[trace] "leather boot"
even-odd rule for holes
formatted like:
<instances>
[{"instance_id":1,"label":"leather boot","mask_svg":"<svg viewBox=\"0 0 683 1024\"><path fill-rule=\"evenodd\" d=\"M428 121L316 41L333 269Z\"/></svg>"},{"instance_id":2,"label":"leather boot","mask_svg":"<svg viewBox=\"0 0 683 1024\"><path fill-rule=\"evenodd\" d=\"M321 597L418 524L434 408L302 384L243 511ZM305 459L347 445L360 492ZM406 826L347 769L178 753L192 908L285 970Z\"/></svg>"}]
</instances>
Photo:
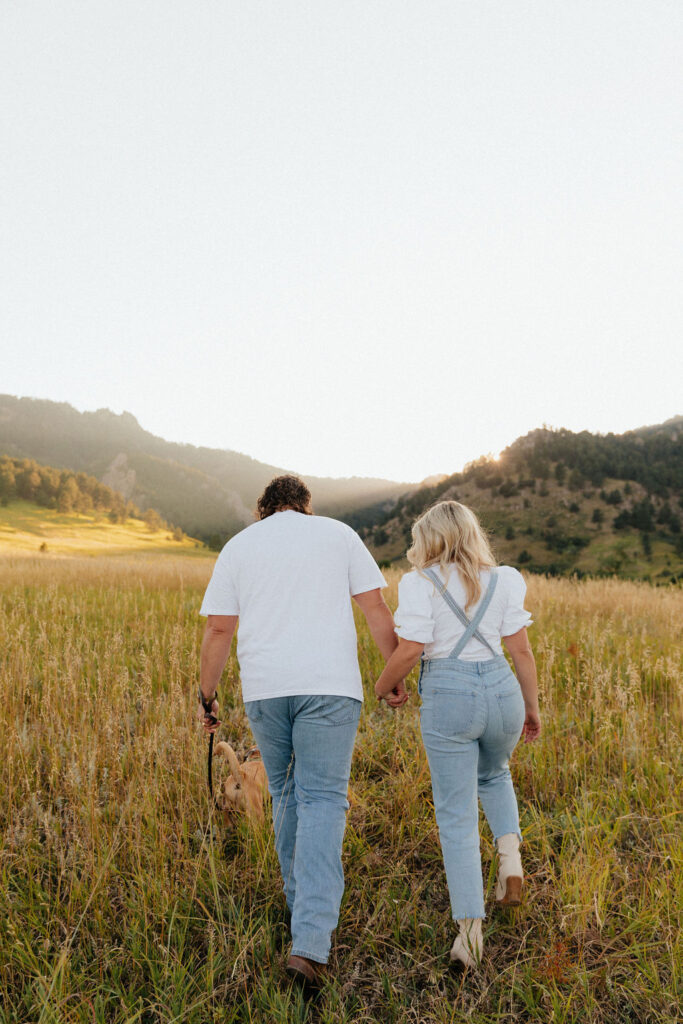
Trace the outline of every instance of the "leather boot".
<instances>
[{"instance_id":1,"label":"leather boot","mask_svg":"<svg viewBox=\"0 0 683 1024\"><path fill-rule=\"evenodd\" d=\"M453 944L450 954L451 961L466 968L478 968L482 955L483 949L482 918L475 919L458 919L456 923L460 930Z\"/></svg>"},{"instance_id":2,"label":"leather boot","mask_svg":"<svg viewBox=\"0 0 683 1024\"><path fill-rule=\"evenodd\" d=\"M325 970L324 965L294 954L289 957L286 967L286 972L292 981L301 986L305 994L313 995L318 992L325 979Z\"/></svg>"},{"instance_id":3,"label":"leather boot","mask_svg":"<svg viewBox=\"0 0 683 1024\"><path fill-rule=\"evenodd\" d=\"M523 879L523 873L521 859L519 851L520 843L519 836L515 833L509 833L498 838L497 845L499 862L495 898L498 903L505 906L516 906L520 905Z\"/></svg>"}]
</instances>

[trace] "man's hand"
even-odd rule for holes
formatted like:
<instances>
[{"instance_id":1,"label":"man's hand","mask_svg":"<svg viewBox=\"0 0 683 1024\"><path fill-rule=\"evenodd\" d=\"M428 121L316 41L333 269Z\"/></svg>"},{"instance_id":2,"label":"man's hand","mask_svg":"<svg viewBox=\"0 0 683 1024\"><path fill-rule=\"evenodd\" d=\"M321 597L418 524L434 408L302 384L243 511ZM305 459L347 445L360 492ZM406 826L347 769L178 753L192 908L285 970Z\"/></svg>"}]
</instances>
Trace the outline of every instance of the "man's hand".
<instances>
[{"instance_id":1,"label":"man's hand","mask_svg":"<svg viewBox=\"0 0 683 1024\"><path fill-rule=\"evenodd\" d=\"M386 665L375 686L375 692L379 700L385 700L388 705L394 709L402 706L408 699L408 695L405 685L405 678L420 659L424 650L424 643L398 638L398 645Z\"/></svg>"},{"instance_id":2,"label":"man's hand","mask_svg":"<svg viewBox=\"0 0 683 1024\"><path fill-rule=\"evenodd\" d=\"M379 701L384 700L391 708L395 710L403 706L409 699L409 693L407 692L404 680L400 680L396 685L393 690L386 694L381 695L377 694Z\"/></svg>"},{"instance_id":3,"label":"man's hand","mask_svg":"<svg viewBox=\"0 0 683 1024\"><path fill-rule=\"evenodd\" d=\"M197 719L203 726L206 733L210 734L216 732L221 723L218 719L219 702L215 698L211 707L211 716L206 713L201 702L198 701ZM212 721L212 716L215 721Z\"/></svg>"}]
</instances>

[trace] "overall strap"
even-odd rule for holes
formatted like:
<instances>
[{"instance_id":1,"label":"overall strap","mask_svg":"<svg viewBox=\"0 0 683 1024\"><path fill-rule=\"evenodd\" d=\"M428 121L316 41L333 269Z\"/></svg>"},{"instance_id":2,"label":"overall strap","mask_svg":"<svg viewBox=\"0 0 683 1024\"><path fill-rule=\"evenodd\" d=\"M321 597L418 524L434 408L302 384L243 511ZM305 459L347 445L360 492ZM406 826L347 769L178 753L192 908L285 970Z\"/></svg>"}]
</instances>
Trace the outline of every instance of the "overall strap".
<instances>
[{"instance_id":1,"label":"overall strap","mask_svg":"<svg viewBox=\"0 0 683 1024\"><path fill-rule=\"evenodd\" d=\"M498 579L494 568L491 572L488 587L473 619L469 620L465 612L457 603L434 571L426 568L423 573L437 586L438 591L449 607L465 627L465 631L448 657L458 657L472 636L488 649L493 656L498 656L490 644L479 631L478 627L489 605L495 591Z\"/></svg>"},{"instance_id":2,"label":"overall strap","mask_svg":"<svg viewBox=\"0 0 683 1024\"><path fill-rule=\"evenodd\" d=\"M465 612L457 603L452 596L446 589L443 583L435 572L429 569L424 569L423 572L435 585L440 594L451 610L466 628L471 624ZM494 653L487 641L477 629L472 636Z\"/></svg>"}]
</instances>

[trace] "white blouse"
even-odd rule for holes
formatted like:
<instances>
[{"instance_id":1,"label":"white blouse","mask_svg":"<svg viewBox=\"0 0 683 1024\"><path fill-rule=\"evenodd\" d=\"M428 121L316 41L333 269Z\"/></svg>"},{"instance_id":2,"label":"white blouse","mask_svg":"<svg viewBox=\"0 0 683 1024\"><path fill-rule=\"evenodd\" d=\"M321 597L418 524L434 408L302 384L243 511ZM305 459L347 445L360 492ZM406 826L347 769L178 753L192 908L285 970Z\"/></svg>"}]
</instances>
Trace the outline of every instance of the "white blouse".
<instances>
[{"instance_id":1,"label":"white blouse","mask_svg":"<svg viewBox=\"0 0 683 1024\"><path fill-rule=\"evenodd\" d=\"M415 570L404 574L399 584L399 605L395 615L396 632L399 637L425 644L424 657L428 659L448 656L466 630L432 582ZM526 584L519 571L509 566L499 566L497 570L498 580L493 597L478 628L497 654L502 654L501 637L511 635L532 623L531 615L524 607ZM473 636L460 654L461 659L467 661L484 661L492 659L490 651ZM464 610L466 599L465 590L456 567L452 565L446 589ZM491 572L482 571L480 578L482 586L481 602L488 584ZM480 602L465 611L469 619L473 619ZM443 580L443 576L439 565L429 566Z\"/></svg>"}]
</instances>

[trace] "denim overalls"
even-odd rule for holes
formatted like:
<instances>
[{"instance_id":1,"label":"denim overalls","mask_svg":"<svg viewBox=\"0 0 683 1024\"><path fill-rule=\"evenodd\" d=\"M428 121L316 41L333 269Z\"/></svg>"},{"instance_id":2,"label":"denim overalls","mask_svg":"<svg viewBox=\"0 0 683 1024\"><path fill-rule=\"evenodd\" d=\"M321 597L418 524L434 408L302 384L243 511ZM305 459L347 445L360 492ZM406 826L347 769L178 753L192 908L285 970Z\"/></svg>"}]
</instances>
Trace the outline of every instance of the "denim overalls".
<instances>
[{"instance_id":1,"label":"denim overalls","mask_svg":"<svg viewBox=\"0 0 683 1024\"><path fill-rule=\"evenodd\" d=\"M467 628L447 658L422 659L418 688L421 698L421 730L430 766L434 803L453 915L454 919L485 917L478 824L478 796L495 840L508 833L519 833L518 808L508 764L509 758L520 737L525 715L524 704L519 684L503 655L496 655L478 628L494 594L498 578L494 569L485 594L471 622L447 590L436 572L424 570L454 613ZM460 655L473 635L493 654L490 660L474 662L461 660Z\"/></svg>"}]
</instances>

